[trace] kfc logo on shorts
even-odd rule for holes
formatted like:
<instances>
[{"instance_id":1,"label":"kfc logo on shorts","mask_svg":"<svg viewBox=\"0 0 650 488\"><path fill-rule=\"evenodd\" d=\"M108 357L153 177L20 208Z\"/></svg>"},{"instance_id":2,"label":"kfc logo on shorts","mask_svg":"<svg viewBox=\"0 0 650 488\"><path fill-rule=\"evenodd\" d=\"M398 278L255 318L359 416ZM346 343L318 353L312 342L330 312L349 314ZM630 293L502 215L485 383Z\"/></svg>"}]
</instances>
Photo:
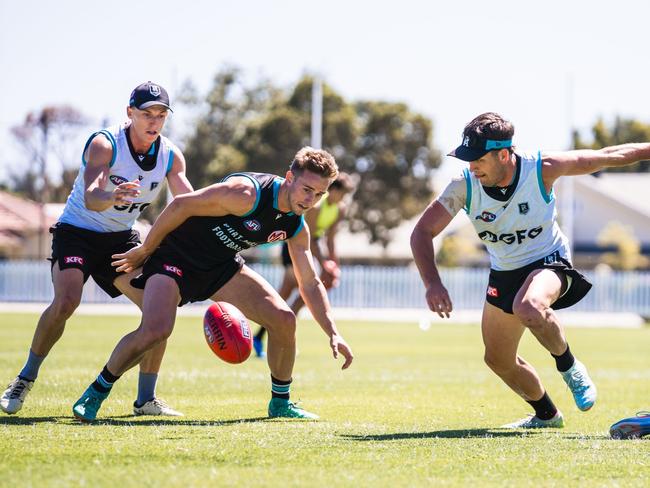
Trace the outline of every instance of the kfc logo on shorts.
<instances>
[{"instance_id":1,"label":"kfc logo on shorts","mask_svg":"<svg viewBox=\"0 0 650 488\"><path fill-rule=\"evenodd\" d=\"M84 261L83 257L77 256L66 256L64 259L64 263L67 264L78 264L83 265Z\"/></svg>"},{"instance_id":2,"label":"kfc logo on shorts","mask_svg":"<svg viewBox=\"0 0 650 488\"><path fill-rule=\"evenodd\" d=\"M287 235L285 231L281 231L277 230L279 231L275 231L268 236L267 241L268 242L274 242L287 239Z\"/></svg>"},{"instance_id":3,"label":"kfc logo on shorts","mask_svg":"<svg viewBox=\"0 0 650 488\"><path fill-rule=\"evenodd\" d=\"M487 289L487 295L491 297L497 298L499 297L499 293L497 288L490 286L488 286Z\"/></svg>"},{"instance_id":4,"label":"kfc logo on shorts","mask_svg":"<svg viewBox=\"0 0 650 488\"><path fill-rule=\"evenodd\" d=\"M173 273L182 278L183 274L183 273L181 269L176 266L165 264L164 263L163 267L165 271Z\"/></svg>"},{"instance_id":5,"label":"kfc logo on shorts","mask_svg":"<svg viewBox=\"0 0 650 488\"><path fill-rule=\"evenodd\" d=\"M261 224L256 220L247 220L243 222L243 223L247 230L256 232L261 230Z\"/></svg>"}]
</instances>

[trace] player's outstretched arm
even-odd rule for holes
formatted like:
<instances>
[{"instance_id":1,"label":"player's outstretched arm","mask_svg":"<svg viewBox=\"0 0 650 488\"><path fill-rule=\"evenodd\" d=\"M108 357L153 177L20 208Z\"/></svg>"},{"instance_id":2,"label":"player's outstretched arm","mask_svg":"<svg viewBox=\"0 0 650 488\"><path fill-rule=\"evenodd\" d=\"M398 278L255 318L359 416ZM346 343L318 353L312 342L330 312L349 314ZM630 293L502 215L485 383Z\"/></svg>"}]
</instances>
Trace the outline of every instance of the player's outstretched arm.
<instances>
[{"instance_id":1,"label":"player's outstretched arm","mask_svg":"<svg viewBox=\"0 0 650 488\"><path fill-rule=\"evenodd\" d=\"M425 211L417 223L411 234L410 243L415 262L426 289L426 298L429 308L442 318L449 317L452 310L452 302L446 289L443 285L436 265L432 239L437 235L451 222L452 216L439 201L434 201Z\"/></svg>"},{"instance_id":2,"label":"player's outstretched arm","mask_svg":"<svg viewBox=\"0 0 650 488\"><path fill-rule=\"evenodd\" d=\"M590 174L608 167L619 167L629 165L642 160L650 160L650 143L630 143L607 147L597 150L591 150L587 149L558 152L546 152L542 154L542 170L544 182L547 188L551 187L554 181L561 176L570 176Z\"/></svg>"},{"instance_id":3,"label":"player's outstretched arm","mask_svg":"<svg viewBox=\"0 0 650 488\"><path fill-rule=\"evenodd\" d=\"M299 233L288 241L289 251L292 259L294 272L299 286L300 293L302 297L315 319L330 339L330 345L334 358L338 358L340 353L345 359L342 369L347 369L353 361L353 353L350 347L339 333L334 322L331 309L326 290L316 272L309 245L310 238L309 230L306 225Z\"/></svg>"},{"instance_id":4,"label":"player's outstretched arm","mask_svg":"<svg viewBox=\"0 0 650 488\"><path fill-rule=\"evenodd\" d=\"M232 178L225 182L215 184L199 190L177 196L163 211L154 223L143 243L125 253L112 255L114 265L119 272L131 272L141 265L147 257L157 248L165 237L189 218L195 216L222 216L231 214L238 215L244 215L253 208L257 194L252 182L246 178Z\"/></svg>"}]
</instances>

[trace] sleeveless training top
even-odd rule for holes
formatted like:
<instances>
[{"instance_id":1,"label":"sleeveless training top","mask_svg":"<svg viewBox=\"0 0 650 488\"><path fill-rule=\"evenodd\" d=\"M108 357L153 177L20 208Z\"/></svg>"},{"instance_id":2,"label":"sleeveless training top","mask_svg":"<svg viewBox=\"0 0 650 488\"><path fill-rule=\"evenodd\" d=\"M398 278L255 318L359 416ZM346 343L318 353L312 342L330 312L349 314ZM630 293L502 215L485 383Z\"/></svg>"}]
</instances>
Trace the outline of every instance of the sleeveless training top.
<instances>
[{"instance_id":1,"label":"sleeveless training top","mask_svg":"<svg viewBox=\"0 0 650 488\"><path fill-rule=\"evenodd\" d=\"M521 160L520 175L511 198L507 201L496 200L488 195L479 181L470 171L464 170L467 192L465 209L480 238L486 246L491 262L491 268L498 271L517 269L547 256L557 250L560 256L570 260L567 239L561 231L557 222L556 200L553 190L547 195L542 179L542 166L541 153L536 154L520 154Z\"/></svg>"},{"instance_id":2,"label":"sleeveless training top","mask_svg":"<svg viewBox=\"0 0 650 488\"><path fill-rule=\"evenodd\" d=\"M316 223L316 228L314 231L314 237L319 238L324 235L327 230L336 222L339 216L339 204L330 204L326 198L323 198L319 207L318 208L318 215Z\"/></svg>"},{"instance_id":3,"label":"sleeveless training top","mask_svg":"<svg viewBox=\"0 0 650 488\"><path fill-rule=\"evenodd\" d=\"M278 192L284 179L271 174L246 172L248 173L234 173L225 177L223 181L235 176L242 176L251 180L256 188L257 198L253 208L244 216L228 215L215 217L209 216L195 216L189 218L165 237L161 245L168 245L183 255L186 260L195 267L202 270L209 270L231 259L238 253L244 250L261 244L285 240L295 236L304 226L303 216L299 216L291 212L285 213L278 210Z\"/></svg>"},{"instance_id":4,"label":"sleeveless training top","mask_svg":"<svg viewBox=\"0 0 650 488\"><path fill-rule=\"evenodd\" d=\"M126 125L119 125L93 133L86 143L82 155L82 163L60 220L58 221L96 232L117 232L131 229L142 211L155 199L159 192L163 181L172 166L175 147L166 137L160 136L151 147L148 156L155 157L155 166L145 171L134 159L127 140ZM110 163L110 172L105 190L111 192L118 184L139 179L141 195L129 205L115 205L101 212L88 210L84 202L84 175L86 164L84 155L92 140L100 134L108 139L113 147L113 157Z\"/></svg>"}]
</instances>

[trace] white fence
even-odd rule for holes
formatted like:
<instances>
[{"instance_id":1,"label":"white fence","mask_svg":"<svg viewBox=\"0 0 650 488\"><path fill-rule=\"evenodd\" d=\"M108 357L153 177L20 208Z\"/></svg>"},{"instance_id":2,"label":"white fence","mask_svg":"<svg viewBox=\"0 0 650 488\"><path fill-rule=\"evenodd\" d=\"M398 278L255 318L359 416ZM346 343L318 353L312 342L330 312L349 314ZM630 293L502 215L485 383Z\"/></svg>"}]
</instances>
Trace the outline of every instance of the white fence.
<instances>
[{"instance_id":1,"label":"white fence","mask_svg":"<svg viewBox=\"0 0 650 488\"><path fill-rule=\"evenodd\" d=\"M416 269L412 267L345 266L342 270L341 286L331 292L330 297L334 306L352 308L425 308L423 287ZM593 312L631 312L650 318L650 272L612 272L606 274L586 273L594 287L584 300L571 309L576 311ZM53 296L49 263L40 261L0 261L0 302L50 302ZM441 270L443 281L450 294L456 310L481 308L484 300L488 269L474 269L454 268ZM87 303L110 303L111 299L90 280L84 289L83 301ZM278 265L265 265L253 264L253 268L268 279L270 283L278 286L284 269ZM128 302L123 296L116 301Z\"/></svg>"}]
</instances>

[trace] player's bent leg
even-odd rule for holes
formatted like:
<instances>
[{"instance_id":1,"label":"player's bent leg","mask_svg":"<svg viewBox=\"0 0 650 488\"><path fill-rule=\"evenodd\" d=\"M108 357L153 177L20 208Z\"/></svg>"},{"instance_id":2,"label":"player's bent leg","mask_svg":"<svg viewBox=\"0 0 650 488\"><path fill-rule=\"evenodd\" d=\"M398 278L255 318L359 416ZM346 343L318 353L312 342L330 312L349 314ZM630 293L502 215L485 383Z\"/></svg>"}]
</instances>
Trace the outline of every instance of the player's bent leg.
<instances>
[{"instance_id":1,"label":"player's bent leg","mask_svg":"<svg viewBox=\"0 0 650 488\"><path fill-rule=\"evenodd\" d=\"M538 376L533 367L517 354L519 342L525 329L520 323L517 318L486 302L483 310L482 325L482 335L485 348L484 361L511 389L525 400L534 400L539 398L545 393Z\"/></svg>"},{"instance_id":2,"label":"player's bent leg","mask_svg":"<svg viewBox=\"0 0 650 488\"><path fill-rule=\"evenodd\" d=\"M215 301L226 301L236 306L249 319L265 325L269 337L268 341L267 358L272 378L272 399L269 405L269 415L274 417L301 418L309 419L316 417L289 401L289 391L295 359L296 343L296 320L295 316L281 296L258 274L245 265L229 282L210 298Z\"/></svg>"},{"instance_id":3,"label":"player's bent leg","mask_svg":"<svg viewBox=\"0 0 650 488\"><path fill-rule=\"evenodd\" d=\"M31 390L38 375L42 363L54 345L60 338L64 332L66 320L74 313L80 302L83 286L83 272L78 269L66 269L61 271L57 263L53 266L52 275L54 290L54 299L42 314L35 330L27 361L17 377L8 385L0 398L0 409L7 414L16 414L23 407L26 397Z\"/></svg>"}]
</instances>

